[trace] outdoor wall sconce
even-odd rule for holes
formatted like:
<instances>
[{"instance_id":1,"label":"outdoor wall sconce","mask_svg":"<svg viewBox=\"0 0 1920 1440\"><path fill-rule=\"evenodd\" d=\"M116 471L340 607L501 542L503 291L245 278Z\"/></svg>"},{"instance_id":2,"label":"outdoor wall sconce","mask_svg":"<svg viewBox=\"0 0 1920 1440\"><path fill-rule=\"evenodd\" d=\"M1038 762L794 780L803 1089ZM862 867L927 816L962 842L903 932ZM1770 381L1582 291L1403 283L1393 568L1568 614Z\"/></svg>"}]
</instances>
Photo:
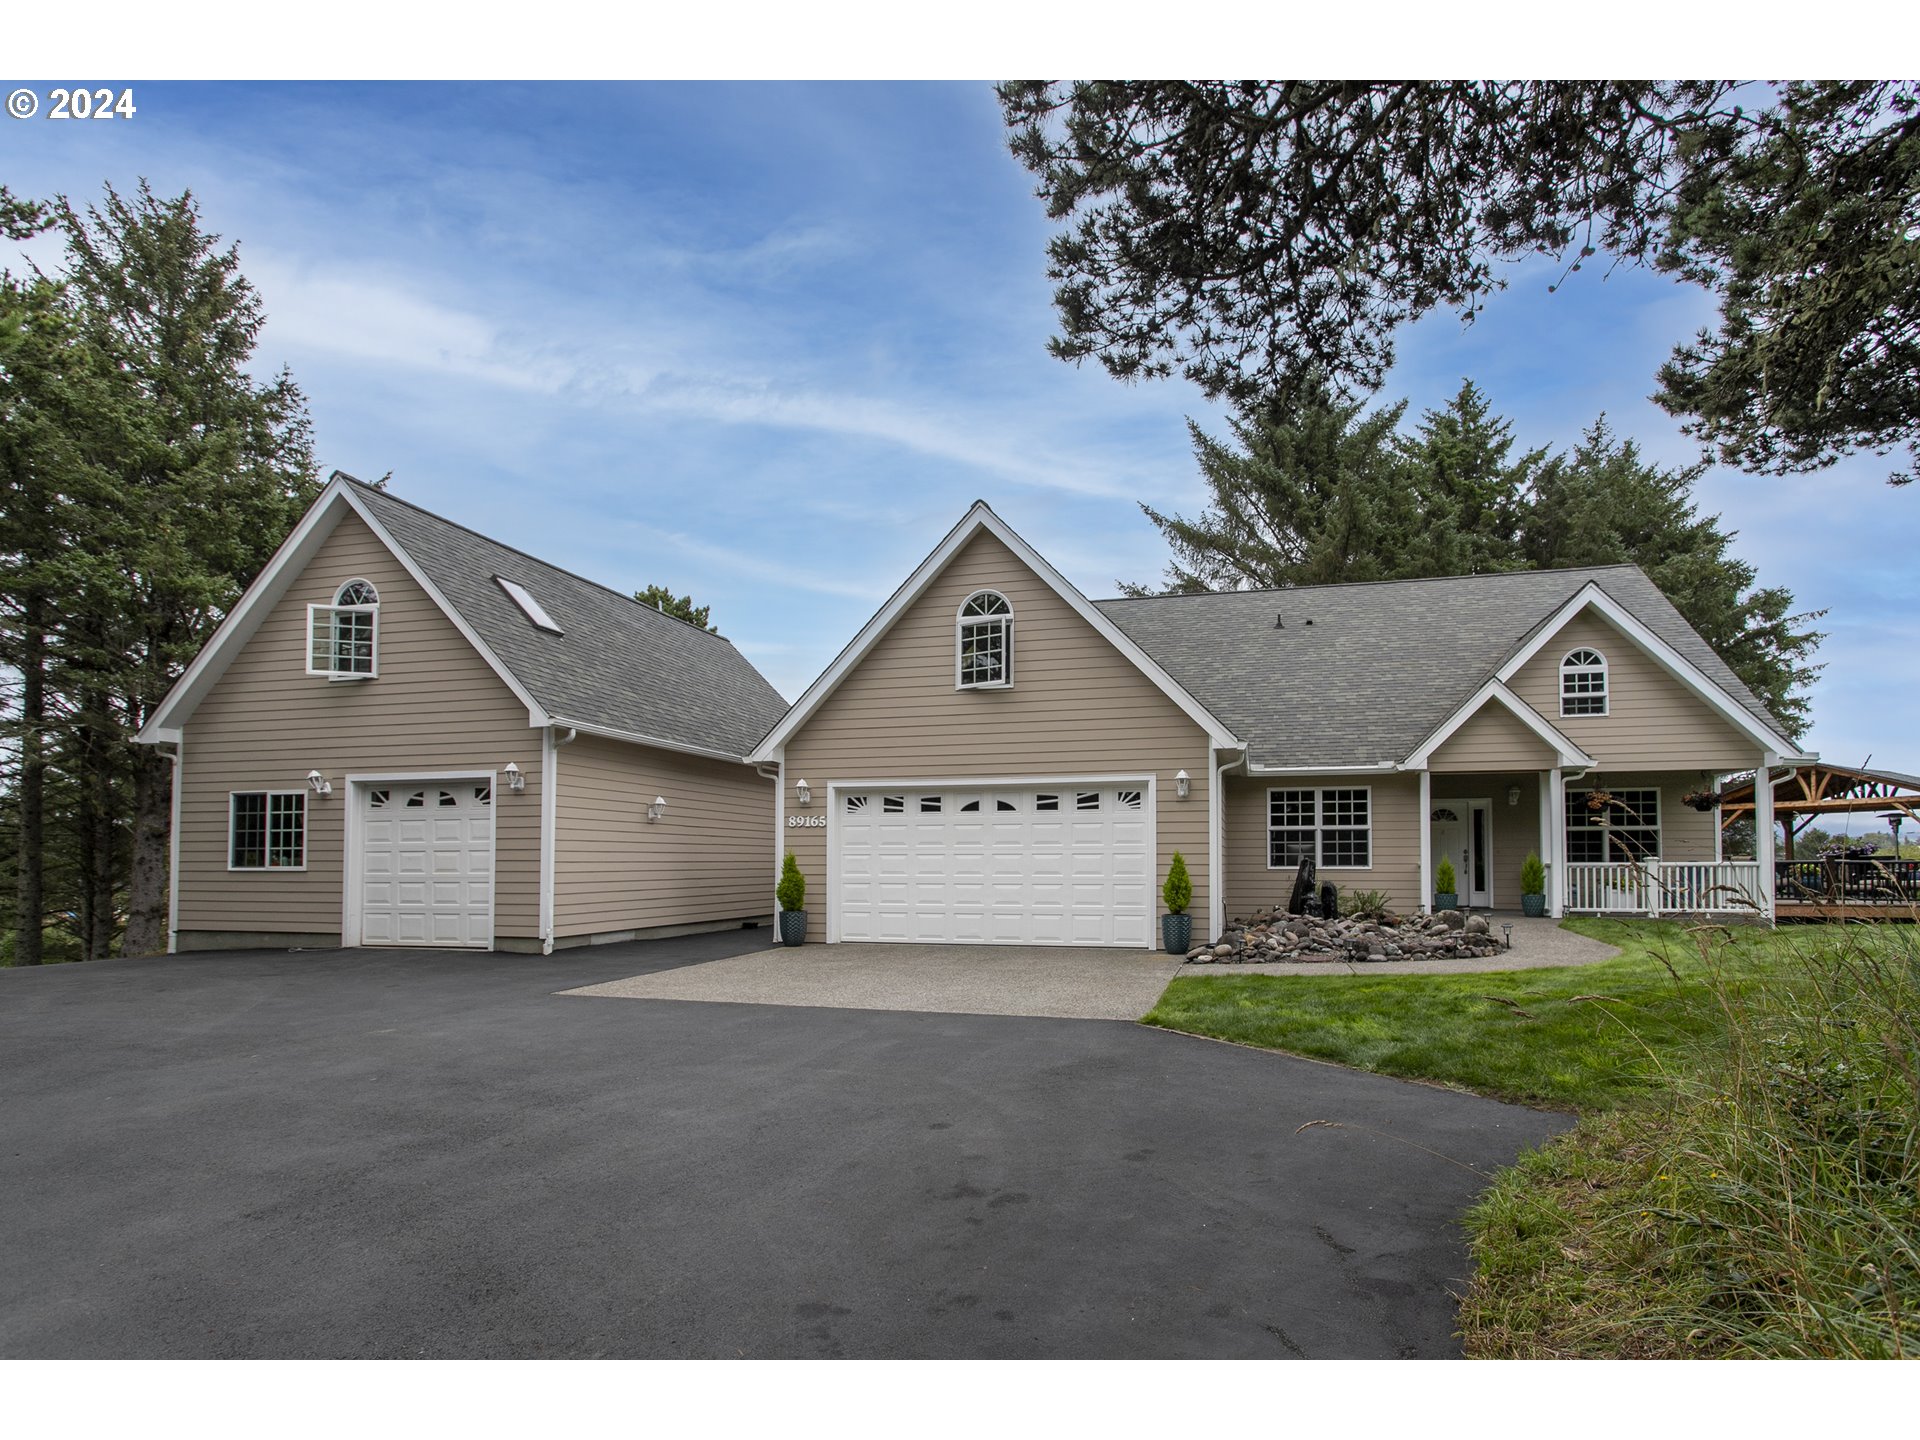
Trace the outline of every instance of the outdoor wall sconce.
<instances>
[{"instance_id":1,"label":"outdoor wall sconce","mask_svg":"<svg viewBox=\"0 0 1920 1440\"><path fill-rule=\"evenodd\" d=\"M1174 776L1177 796L1181 800L1187 800L1191 793L1191 779L1188 773L1183 768Z\"/></svg>"},{"instance_id":2,"label":"outdoor wall sconce","mask_svg":"<svg viewBox=\"0 0 1920 1440\"><path fill-rule=\"evenodd\" d=\"M804 808L811 806L811 790L809 784L803 779L799 779L796 783L795 789L799 805Z\"/></svg>"},{"instance_id":3,"label":"outdoor wall sconce","mask_svg":"<svg viewBox=\"0 0 1920 1440\"><path fill-rule=\"evenodd\" d=\"M309 771L305 778L312 792L317 796L326 796L332 793L331 782L316 769Z\"/></svg>"},{"instance_id":4,"label":"outdoor wall sconce","mask_svg":"<svg viewBox=\"0 0 1920 1440\"><path fill-rule=\"evenodd\" d=\"M649 822L656 822L661 819L667 808L667 800L662 796L656 796L655 801L647 808L646 815Z\"/></svg>"},{"instance_id":5,"label":"outdoor wall sconce","mask_svg":"<svg viewBox=\"0 0 1920 1440\"><path fill-rule=\"evenodd\" d=\"M502 773L505 778L508 790L512 792L519 792L524 790L525 782L525 776L516 762L510 761L503 767Z\"/></svg>"},{"instance_id":6,"label":"outdoor wall sconce","mask_svg":"<svg viewBox=\"0 0 1920 1440\"><path fill-rule=\"evenodd\" d=\"M1521 787L1515 784L1509 786L1506 792L1506 798L1509 806L1518 806L1521 796Z\"/></svg>"}]
</instances>

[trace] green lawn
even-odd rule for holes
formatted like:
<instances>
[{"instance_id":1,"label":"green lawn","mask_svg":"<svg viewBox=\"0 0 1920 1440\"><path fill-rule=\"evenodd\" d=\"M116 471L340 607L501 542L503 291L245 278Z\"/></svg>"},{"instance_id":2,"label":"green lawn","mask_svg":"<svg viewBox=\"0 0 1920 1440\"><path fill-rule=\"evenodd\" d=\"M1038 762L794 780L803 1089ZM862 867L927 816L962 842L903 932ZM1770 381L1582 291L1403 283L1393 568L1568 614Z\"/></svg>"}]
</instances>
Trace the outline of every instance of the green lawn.
<instances>
[{"instance_id":1,"label":"green lawn","mask_svg":"<svg viewBox=\"0 0 1920 1440\"><path fill-rule=\"evenodd\" d=\"M1565 927L1623 948L1623 955L1599 964L1572 968L1450 975L1330 973L1324 976L1211 976L1175 979L1144 1022L1165 1028L1325 1059L1385 1074L1445 1082L1502 1098L1553 1108L1598 1109L1623 1103L1660 1087L1663 1077L1719 1029L1719 1013L1710 1002L1709 971L1695 936L1679 923L1577 918ZM1711 965L1739 981L1748 968L1764 968L1773 945L1770 932L1743 926L1715 952Z\"/></svg>"}]
</instances>

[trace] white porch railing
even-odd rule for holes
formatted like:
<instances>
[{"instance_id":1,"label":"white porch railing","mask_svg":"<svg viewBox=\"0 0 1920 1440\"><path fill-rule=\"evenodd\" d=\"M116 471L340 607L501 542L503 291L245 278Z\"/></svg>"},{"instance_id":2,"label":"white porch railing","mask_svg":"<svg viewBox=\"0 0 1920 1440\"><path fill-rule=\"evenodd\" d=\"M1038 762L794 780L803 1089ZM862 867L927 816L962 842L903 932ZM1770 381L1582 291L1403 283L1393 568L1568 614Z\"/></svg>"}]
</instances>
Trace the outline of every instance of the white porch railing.
<instances>
[{"instance_id":1,"label":"white porch railing","mask_svg":"<svg viewBox=\"0 0 1920 1440\"><path fill-rule=\"evenodd\" d=\"M1609 914L1716 913L1760 914L1766 911L1759 867L1756 862L1641 862L1575 863L1567 865L1567 911Z\"/></svg>"}]
</instances>

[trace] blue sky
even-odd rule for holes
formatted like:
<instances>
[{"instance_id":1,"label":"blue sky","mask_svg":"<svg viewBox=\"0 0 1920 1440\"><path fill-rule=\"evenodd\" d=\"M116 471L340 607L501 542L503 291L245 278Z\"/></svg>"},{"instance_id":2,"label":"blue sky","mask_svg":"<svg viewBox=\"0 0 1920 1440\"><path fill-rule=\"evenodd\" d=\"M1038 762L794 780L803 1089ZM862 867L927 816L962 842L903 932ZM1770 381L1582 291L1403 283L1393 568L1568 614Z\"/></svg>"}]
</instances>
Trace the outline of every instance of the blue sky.
<instances>
[{"instance_id":1,"label":"blue sky","mask_svg":"<svg viewBox=\"0 0 1920 1440\"><path fill-rule=\"evenodd\" d=\"M615 587L665 583L712 605L716 621L789 697L797 695L974 498L984 497L1092 596L1160 573L1165 548L1135 502L1194 510L1202 500L1183 420L1220 428L1220 415L1183 381L1130 386L1050 360L1045 216L1005 144L987 85L671 84L605 86L139 84L131 122L0 122L0 180L21 193L95 197L103 181L196 191L209 227L235 239L270 315L261 361L289 364L311 400L321 462L370 479L392 470L394 492ZM1772 480L1715 470L1700 487L1763 578L1830 612L1811 743L1831 758L1920 771L1920 595L1911 558L1920 548L1920 490L1890 491L1871 456L1818 476ZM1434 406L1472 375L1530 444L1569 445L1600 410L1658 460L1688 462L1694 449L1645 397L1666 351L1712 315L1705 294L1636 272L1583 274L1551 296L1552 267L1523 267L1470 330L1439 314L1406 331L1386 396Z\"/></svg>"}]
</instances>

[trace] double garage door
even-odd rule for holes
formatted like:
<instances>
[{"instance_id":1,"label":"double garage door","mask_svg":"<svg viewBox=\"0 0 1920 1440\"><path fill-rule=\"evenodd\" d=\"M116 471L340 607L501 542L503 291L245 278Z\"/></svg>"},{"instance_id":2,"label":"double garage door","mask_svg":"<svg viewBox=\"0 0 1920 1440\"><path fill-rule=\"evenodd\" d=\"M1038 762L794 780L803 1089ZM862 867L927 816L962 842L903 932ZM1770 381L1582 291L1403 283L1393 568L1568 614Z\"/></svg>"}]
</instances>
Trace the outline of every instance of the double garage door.
<instances>
[{"instance_id":1,"label":"double garage door","mask_svg":"<svg viewBox=\"0 0 1920 1440\"><path fill-rule=\"evenodd\" d=\"M1087 783L1016 789L930 788L835 792L833 822L835 933L841 941L1147 946L1153 911L1153 829L1146 784Z\"/></svg>"},{"instance_id":2,"label":"double garage door","mask_svg":"<svg viewBox=\"0 0 1920 1440\"><path fill-rule=\"evenodd\" d=\"M377 945L487 948L491 944L494 858L494 818L491 789L483 780L365 786L359 794L361 944Z\"/></svg>"}]
</instances>

